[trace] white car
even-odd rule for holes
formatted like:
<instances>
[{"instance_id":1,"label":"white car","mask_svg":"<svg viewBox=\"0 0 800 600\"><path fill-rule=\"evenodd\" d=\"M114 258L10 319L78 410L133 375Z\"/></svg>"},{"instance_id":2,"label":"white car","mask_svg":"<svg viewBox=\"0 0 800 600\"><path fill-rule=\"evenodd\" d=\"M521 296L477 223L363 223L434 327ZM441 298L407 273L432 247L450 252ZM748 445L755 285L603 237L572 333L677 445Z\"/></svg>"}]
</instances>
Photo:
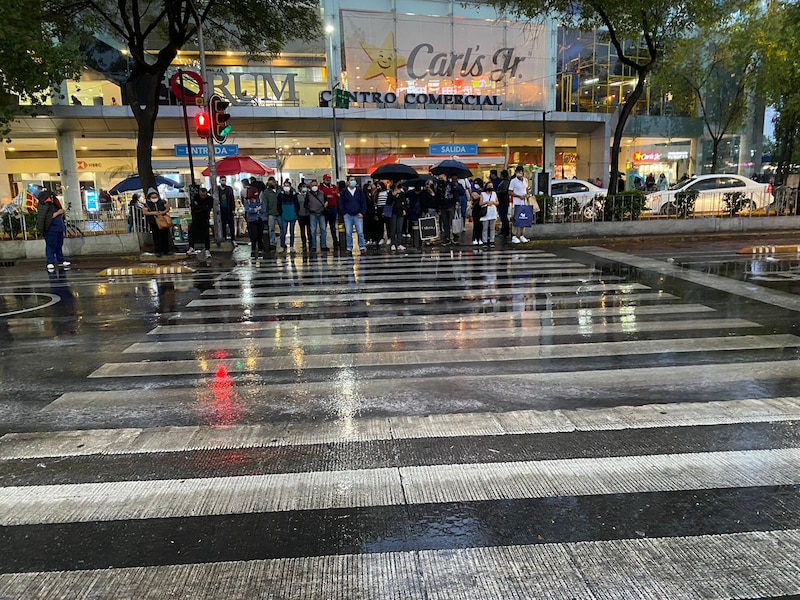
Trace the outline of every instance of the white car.
<instances>
[{"instance_id":1,"label":"white car","mask_svg":"<svg viewBox=\"0 0 800 600\"><path fill-rule=\"evenodd\" d=\"M672 189L649 193L647 197L647 205L652 214L676 214L679 209L679 198L675 198L679 193L694 191L698 192L694 207L694 213L715 213L726 212L726 205L724 201L724 194L734 192L743 192L746 198L737 212L751 212L765 207L772 202L772 197L769 184L756 182L746 177L732 174L708 174L694 177L678 183Z\"/></svg>"},{"instance_id":2,"label":"white car","mask_svg":"<svg viewBox=\"0 0 800 600\"><path fill-rule=\"evenodd\" d=\"M564 214L564 199L573 198L577 201L580 215L587 220L596 220L601 218L603 202L607 194L607 189L601 188L587 181L575 179L566 179L562 180L556 179L551 182L551 196L557 200L555 207L554 214Z\"/></svg>"}]
</instances>

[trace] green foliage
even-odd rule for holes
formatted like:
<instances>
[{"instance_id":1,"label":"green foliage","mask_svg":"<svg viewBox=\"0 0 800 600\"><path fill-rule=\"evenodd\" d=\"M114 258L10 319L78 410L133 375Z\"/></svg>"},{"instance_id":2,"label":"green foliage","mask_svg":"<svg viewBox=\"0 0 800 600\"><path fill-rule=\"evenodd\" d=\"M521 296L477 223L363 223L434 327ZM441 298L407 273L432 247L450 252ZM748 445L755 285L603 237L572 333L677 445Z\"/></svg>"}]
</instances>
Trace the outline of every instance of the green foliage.
<instances>
[{"instance_id":1,"label":"green foliage","mask_svg":"<svg viewBox=\"0 0 800 600\"><path fill-rule=\"evenodd\" d=\"M80 31L71 18L61 15L51 15L47 4L42 0L8 1L0 2L0 59L0 135L7 136L10 130L9 126L19 108L19 101L30 101L33 105L40 104L50 95L52 87L57 86L65 79L77 77L80 71L80 62L78 50Z\"/></svg>"},{"instance_id":2,"label":"green foliage","mask_svg":"<svg viewBox=\"0 0 800 600\"><path fill-rule=\"evenodd\" d=\"M618 194L609 194L606 198L603 207L603 217L605 221L611 221L638 220L646 204L646 193L638 190L629 190Z\"/></svg>"},{"instance_id":3,"label":"green foliage","mask_svg":"<svg viewBox=\"0 0 800 600\"><path fill-rule=\"evenodd\" d=\"M2 211L2 230L4 235L8 235L10 239L22 238L22 224L24 224L28 237L33 238L37 237L37 220L38 216L37 213L25 213L19 212L16 214L6 211Z\"/></svg>"},{"instance_id":4,"label":"green foliage","mask_svg":"<svg viewBox=\"0 0 800 600\"><path fill-rule=\"evenodd\" d=\"M699 194L699 190L687 190L685 191L680 191L675 194L675 204L676 214L681 217L687 218L694 213L695 204Z\"/></svg>"},{"instance_id":5,"label":"green foliage","mask_svg":"<svg viewBox=\"0 0 800 600\"><path fill-rule=\"evenodd\" d=\"M724 211L731 216L734 216L745 208L750 208L751 200L747 194L743 192L737 191L735 192L728 192L723 195Z\"/></svg>"}]
</instances>

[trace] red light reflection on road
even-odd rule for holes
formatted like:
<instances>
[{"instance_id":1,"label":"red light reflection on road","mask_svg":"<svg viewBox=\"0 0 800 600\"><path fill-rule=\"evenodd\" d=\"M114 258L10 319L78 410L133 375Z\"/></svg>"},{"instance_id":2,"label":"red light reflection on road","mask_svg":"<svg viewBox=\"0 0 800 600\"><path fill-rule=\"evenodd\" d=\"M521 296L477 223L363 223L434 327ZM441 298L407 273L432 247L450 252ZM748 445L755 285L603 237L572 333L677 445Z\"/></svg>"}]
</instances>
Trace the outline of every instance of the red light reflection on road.
<instances>
[{"instance_id":1,"label":"red light reflection on road","mask_svg":"<svg viewBox=\"0 0 800 600\"><path fill-rule=\"evenodd\" d=\"M209 384L209 388L213 394L213 398L210 403L206 412L209 418L210 424L221 426L229 426L238 423L241 419L241 406L238 400L233 381L224 365L220 364Z\"/></svg>"}]
</instances>

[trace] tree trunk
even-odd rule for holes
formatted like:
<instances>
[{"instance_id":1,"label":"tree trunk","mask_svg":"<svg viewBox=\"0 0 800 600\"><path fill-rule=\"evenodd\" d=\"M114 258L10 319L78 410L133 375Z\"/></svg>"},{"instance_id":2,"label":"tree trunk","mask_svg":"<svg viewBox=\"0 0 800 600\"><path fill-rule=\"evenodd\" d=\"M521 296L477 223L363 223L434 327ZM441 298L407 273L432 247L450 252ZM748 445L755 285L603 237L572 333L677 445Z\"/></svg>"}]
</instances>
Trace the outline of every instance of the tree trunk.
<instances>
[{"instance_id":1,"label":"tree trunk","mask_svg":"<svg viewBox=\"0 0 800 600\"><path fill-rule=\"evenodd\" d=\"M716 137L712 136L712 144L711 167L710 173L717 173L717 169L719 157L718 154L719 149L719 145L722 141L722 137Z\"/></svg>"},{"instance_id":2,"label":"tree trunk","mask_svg":"<svg viewBox=\"0 0 800 600\"><path fill-rule=\"evenodd\" d=\"M137 67L131 73L128 80L125 84L127 98L138 126L137 149L137 169L145 193L150 187L157 188L152 165L152 146L154 137L155 123L159 109L159 99L161 84L165 73L158 68L154 71Z\"/></svg>"},{"instance_id":3,"label":"tree trunk","mask_svg":"<svg viewBox=\"0 0 800 600\"><path fill-rule=\"evenodd\" d=\"M619 162L621 143L626 123L636 104L643 94L646 79L649 69L645 68L637 68L637 83L633 91L623 105L615 130L611 151L610 182L609 189L621 192L624 189L618 189L618 181L621 174L619 170Z\"/></svg>"}]
</instances>

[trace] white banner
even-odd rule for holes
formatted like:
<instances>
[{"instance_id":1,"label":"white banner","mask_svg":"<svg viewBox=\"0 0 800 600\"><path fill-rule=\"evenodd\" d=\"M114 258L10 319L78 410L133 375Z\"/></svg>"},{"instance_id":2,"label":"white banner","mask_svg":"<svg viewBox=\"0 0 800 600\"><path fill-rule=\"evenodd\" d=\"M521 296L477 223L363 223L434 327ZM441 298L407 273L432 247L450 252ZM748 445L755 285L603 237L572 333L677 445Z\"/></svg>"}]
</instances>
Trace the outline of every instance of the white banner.
<instances>
[{"instance_id":1,"label":"white banner","mask_svg":"<svg viewBox=\"0 0 800 600\"><path fill-rule=\"evenodd\" d=\"M378 13L342 10L347 86L350 91L393 92L400 96L400 105L405 94L430 94L500 96L504 109L531 109L544 110L546 106L547 47L544 26L512 22L416 15Z\"/></svg>"}]
</instances>

